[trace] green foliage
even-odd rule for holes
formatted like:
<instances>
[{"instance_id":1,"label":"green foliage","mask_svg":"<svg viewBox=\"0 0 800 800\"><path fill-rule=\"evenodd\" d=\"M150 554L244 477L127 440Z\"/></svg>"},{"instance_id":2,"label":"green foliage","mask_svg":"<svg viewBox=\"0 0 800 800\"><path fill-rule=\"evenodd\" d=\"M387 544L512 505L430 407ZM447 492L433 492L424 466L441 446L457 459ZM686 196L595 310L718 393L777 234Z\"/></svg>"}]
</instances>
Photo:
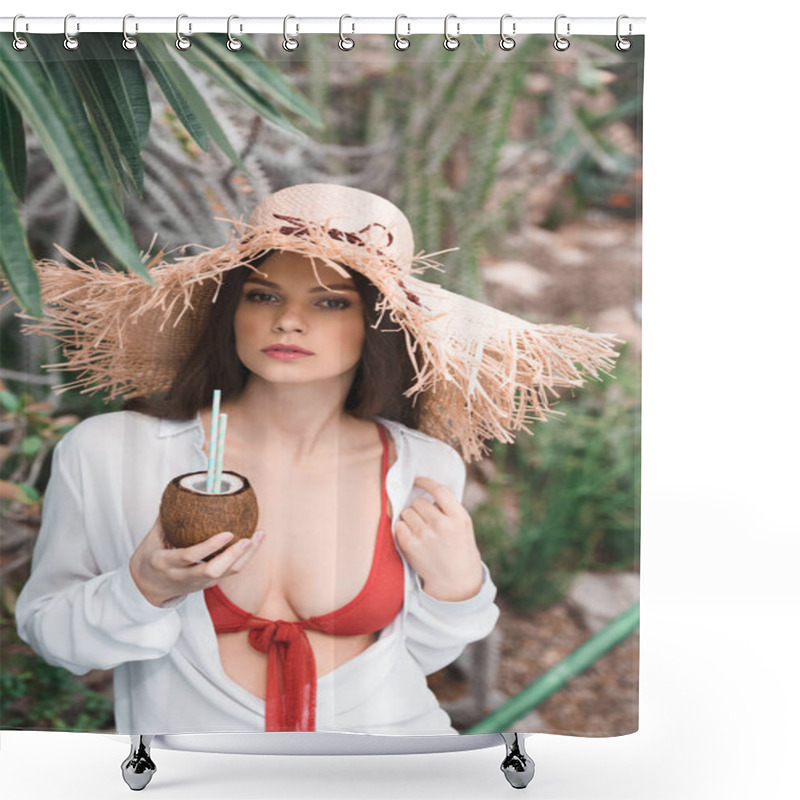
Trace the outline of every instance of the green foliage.
<instances>
[{"instance_id":1,"label":"green foliage","mask_svg":"<svg viewBox=\"0 0 800 800\"><path fill-rule=\"evenodd\" d=\"M619 55L605 36L573 43L579 56L556 53L547 37L525 37L508 53L483 45L473 37L463 37L457 51L445 51L438 36L414 37L414 59L402 54L385 55L386 69L357 71L345 81L336 78L336 61L340 56L320 36L307 39L312 52L307 72L296 72L297 80L308 80L308 93L325 115L325 141L356 151L386 146L387 164L375 159L374 175L347 177L357 185L392 186L392 197L411 220L417 248L430 253L458 247L442 257L447 271L432 278L454 291L482 300L481 266L489 249L496 249L514 229L527 227L533 222L554 227L592 206L618 213L634 207L639 154L623 152L608 131L616 121L627 131L634 129L640 109L635 78L639 71L633 57ZM553 188L551 213L540 221L531 219L531 198L538 186L519 180L526 173ZM340 175L359 162L342 157Z\"/></svg>"},{"instance_id":2,"label":"green foliage","mask_svg":"<svg viewBox=\"0 0 800 800\"><path fill-rule=\"evenodd\" d=\"M114 730L113 703L109 697L93 689L64 669L50 665L33 653L16 635L13 614L18 586L4 575L0 613L0 637L3 657L0 672L0 725L7 728L83 731ZM0 403L4 433L3 452L0 462L0 490L3 516L12 519L35 518L42 499L40 490L34 485L43 477L41 470L47 457L58 440L79 421L75 415L57 415L52 400L37 400L27 391L16 391L0 382Z\"/></svg>"},{"instance_id":3,"label":"green foliage","mask_svg":"<svg viewBox=\"0 0 800 800\"><path fill-rule=\"evenodd\" d=\"M302 118L311 128L320 124L317 113L272 64L268 63L245 37L243 50L234 58L224 46L225 37L207 33L193 36L193 47L174 56L167 37L152 34L139 37L140 47L130 52L120 47L117 34L94 33L83 42L79 52L66 51L53 36L29 36L30 47L20 54L11 48L11 34L0 34L0 211L0 267L21 308L35 316L41 316L40 289L19 208L25 200L26 176L25 122L31 128L90 225L112 254L125 267L152 283L122 209L126 192L141 196L144 183L142 152L148 137L151 112L144 68L145 64L187 131L205 151L213 139L237 167L243 165L199 92L178 62L180 57L269 122L299 134L286 113Z\"/></svg>"},{"instance_id":4,"label":"green foliage","mask_svg":"<svg viewBox=\"0 0 800 800\"><path fill-rule=\"evenodd\" d=\"M496 444L492 452L497 474L488 487L489 499L472 513L478 542L502 597L520 610L556 603L567 588L571 577L579 570L629 568L638 561L640 457L640 380L636 370L622 361L615 371L616 379L608 378L601 384L592 383L579 390L575 399L562 401L556 406L566 417L534 424L534 437L522 436L512 445Z\"/></svg>"},{"instance_id":5,"label":"green foliage","mask_svg":"<svg viewBox=\"0 0 800 800\"><path fill-rule=\"evenodd\" d=\"M110 698L86 686L76 677L63 668L51 666L33 653L19 653L3 660L3 666L0 672L0 725L5 728L15 728L63 731L87 731L114 730L113 702Z\"/></svg>"},{"instance_id":6,"label":"green foliage","mask_svg":"<svg viewBox=\"0 0 800 800\"><path fill-rule=\"evenodd\" d=\"M15 392L0 380L0 405L5 432L2 456L0 460L0 493L4 509L6 503L19 504L29 507L37 507L41 501L41 492L35 485L40 476L42 467L46 458L59 439L79 421L78 416L60 413L56 416L55 404L50 400L39 401L28 391Z\"/></svg>"},{"instance_id":7,"label":"green foliage","mask_svg":"<svg viewBox=\"0 0 800 800\"><path fill-rule=\"evenodd\" d=\"M52 162L89 221L100 234L113 254L124 264L144 277L147 273L140 261L132 234L124 218L117 189L118 176L112 176L108 165L115 162L107 144L97 132L104 126L92 114L90 102L84 104L80 85L59 60L54 60L52 37L31 38L30 55L19 59L0 57L0 77L3 89L13 104L35 132ZM25 309L35 308L38 295L38 281L30 261L19 246L10 254L5 247L0 252L4 274L9 275L12 290L35 287L36 296L17 296L18 303ZM4 35L0 40L3 47L8 43ZM4 146L0 152L7 152Z\"/></svg>"},{"instance_id":8,"label":"green foliage","mask_svg":"<svg viewBox=\"0 0 800 800\"><path fill-rule=\"evenodd\" d=\"M6 389L2 389L0 392L0 405L6 410L13 413L19 412L22 405L20 398L12 392Z\"/></svg>"}]
</instances>

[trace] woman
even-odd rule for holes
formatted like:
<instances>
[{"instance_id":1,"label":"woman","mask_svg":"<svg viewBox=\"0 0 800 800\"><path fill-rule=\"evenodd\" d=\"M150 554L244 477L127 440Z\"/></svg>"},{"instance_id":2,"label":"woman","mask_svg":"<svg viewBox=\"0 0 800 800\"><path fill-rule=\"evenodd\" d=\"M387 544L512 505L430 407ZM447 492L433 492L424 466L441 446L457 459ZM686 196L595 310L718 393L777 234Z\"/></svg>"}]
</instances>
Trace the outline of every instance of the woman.
<instances>
[{"instance_id":1,"label":"woman","mask_svg":"<svg viewBox=\"0 0 800 800\"><path fill-rule=\"evenodd\" d=\"M71 365L84 368L84 384L137 398L122 411L85 420L57 446L31 576L16 605L19 634L46 659L80 674L92 668L115 668L115 716L120 733L182 733L270 730L336 730L403 734L455 732L423 677L455 659L467 643L488 635L497 620L496 590L479 554L468 513L463 509L464 462L449 440L469 459L488 437L510 439L510 431L547 412L545 388L581 384L581 374L609 368L614 355L606 337L560 326L533 326L413 277L413 237L403 213L382 198L352 188L315 184L278 191L256 209L244 235L224 247L152 271L157 289L137 300L132 279L81 265L84 281L64 290L80 270L42 284L45 304L56 290L65 313L46 327L70 334ZM248 476L260 503L259 533L204 562L230 538L224 531L193 548L165 549L157 513L161 490L177 474L205 469L210 423L207 405L213 388L221 388L229 417L225 468ZM84 317L76 324L69 304L80 304Z\"/></svg>"}]
</instances>

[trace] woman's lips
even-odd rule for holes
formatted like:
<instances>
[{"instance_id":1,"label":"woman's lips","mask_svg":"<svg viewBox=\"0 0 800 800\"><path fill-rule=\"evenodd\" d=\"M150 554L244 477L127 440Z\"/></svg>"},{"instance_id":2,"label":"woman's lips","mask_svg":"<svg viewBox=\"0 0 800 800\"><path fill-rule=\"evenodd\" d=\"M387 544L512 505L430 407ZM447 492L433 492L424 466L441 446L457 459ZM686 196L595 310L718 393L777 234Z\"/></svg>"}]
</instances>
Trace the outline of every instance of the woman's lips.
<instances>
[{"instance_id":1,"label":"woman's lips","mask_svg":"<svg viewBox=\"0 0 800 800\"><path fill-rule=\"evenodd\" d=\"M311 356L313 353L298 350L277 348L273 347L262 350L269 357L279 360L294 360Z\"/></svg>"}]
</instances>

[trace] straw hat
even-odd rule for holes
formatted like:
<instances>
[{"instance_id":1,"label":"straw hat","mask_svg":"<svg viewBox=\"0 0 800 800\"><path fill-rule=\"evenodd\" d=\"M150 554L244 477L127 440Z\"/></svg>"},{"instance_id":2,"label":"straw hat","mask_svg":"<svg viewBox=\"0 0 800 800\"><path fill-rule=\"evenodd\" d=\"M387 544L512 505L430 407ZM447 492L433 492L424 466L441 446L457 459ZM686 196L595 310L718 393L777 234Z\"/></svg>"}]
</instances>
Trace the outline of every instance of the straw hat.
<instances>
[{"instance_id":1,"label":"straw hat","mask_svg":"<svg viewBox=\"0 0 800 800\"><path fill-rule=\"evenodd\" d=\"M485 455L487 439L512 443L515 432L558 412L550 408L549 392L556 396L558 387L581 387L586 377L598 378L613 369L617 337L562 325L535 324L446 290L416 275L439 265L428 256L414 253L413 233L405 215L386 199L359 189L322 183L293 186L274 193L257 206L247 224L237 223L228 243L194 256L147 265L155 287L132 274L81 261L60 250L76 269L46 259L37 263L46 317L42 320L18 314L31 321L22 331L53 337L64 344L65 363L45 365L45 369L66 369L80 373L75 381L57 386L56 393L78 388L82 393L108 392L108 399L165 393L200 335L225 273L273 249L301 253L344 274L343 264L365 275L384 295L375 310L402 328L416 378L405 394L420 404L420 430L453 445L467 461Z\"/></svg>"}]
</instances>

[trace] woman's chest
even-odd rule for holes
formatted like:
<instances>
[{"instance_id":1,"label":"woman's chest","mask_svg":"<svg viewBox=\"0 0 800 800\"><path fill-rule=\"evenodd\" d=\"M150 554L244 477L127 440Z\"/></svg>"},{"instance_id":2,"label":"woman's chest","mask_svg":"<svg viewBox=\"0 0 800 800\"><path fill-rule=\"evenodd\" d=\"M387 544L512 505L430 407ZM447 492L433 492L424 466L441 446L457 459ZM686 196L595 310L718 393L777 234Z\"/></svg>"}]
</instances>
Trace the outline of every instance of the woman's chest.
<instances>
[{"instance_id":1,"label":"woman's chest","mask_svg":"<svg viewBox=\"0 0 800 800\"><path fill-rule=\"evenodd\" d=\"M255 615L270 619L299 620L328 613L346 604L360 592L370 572L383 513L392 514L383 485L383 475L379 459L362 459L336 469L302 471L250 463L235 470L246 474L255 491L259 506L258 527L266 531L266 537L254 555L240 572L220 581L220 588L237 605Z\"/></svg>"}]
</instances>

